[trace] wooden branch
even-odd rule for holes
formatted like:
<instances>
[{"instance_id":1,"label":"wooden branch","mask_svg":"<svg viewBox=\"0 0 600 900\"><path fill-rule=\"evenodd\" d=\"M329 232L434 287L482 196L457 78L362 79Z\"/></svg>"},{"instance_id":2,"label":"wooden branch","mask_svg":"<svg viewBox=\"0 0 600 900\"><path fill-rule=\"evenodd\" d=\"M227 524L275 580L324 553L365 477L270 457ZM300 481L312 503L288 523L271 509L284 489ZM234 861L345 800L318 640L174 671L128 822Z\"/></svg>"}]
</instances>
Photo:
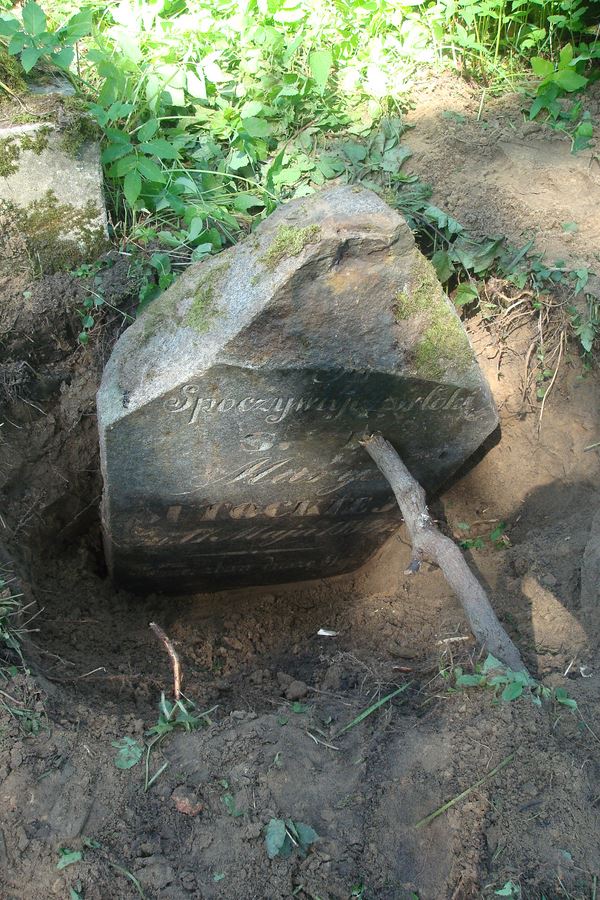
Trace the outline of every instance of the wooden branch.
<instances>
[{"instance_id":1,"label":"wooden branch","mask_svg":"<svg viewBox=\"0 0 600 900\"><path fill-rule=\"evenodd\" d=\"M150 621L149 626L163 644L169 656L173 673L173 691L176 702L180 699L181 693L181 668L178 656L171 641L161 627L156 623Z\"/></svg>"},{"instance_id":2,"label":"wooden branch","mask_svg":"<svg viewBox=\"0 0 600 900\"><path fill-rule=\"evenodd\" d=\"M451 588L460 600L474 635L480 644L509 668L516 671L527 671L517 648L504 629L495 614L485 591L468 566L458 546L436 528L427 509L425 491L410 473L391 444L381 435L376 434L366 439L362 444L393 489L412 542L413 554L410 570L417 571L422 560L426 559L438 565Z\"/></svg>"}]
</instances>

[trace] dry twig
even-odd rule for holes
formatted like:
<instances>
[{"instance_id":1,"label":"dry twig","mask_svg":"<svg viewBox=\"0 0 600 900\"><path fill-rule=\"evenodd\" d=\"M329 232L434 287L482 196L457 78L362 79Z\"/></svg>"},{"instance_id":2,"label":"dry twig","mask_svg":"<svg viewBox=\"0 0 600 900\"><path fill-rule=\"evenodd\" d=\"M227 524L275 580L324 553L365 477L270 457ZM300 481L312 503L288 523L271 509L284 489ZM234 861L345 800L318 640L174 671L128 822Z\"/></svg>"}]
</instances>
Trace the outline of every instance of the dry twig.
<instances>
[{"instance_id":1,"label":"dry twig","mask_svg":"<svg viewBox=\"0 0 600 900\"><path fill-rule=\"evenodd\" d=\"M174 689L173 689L175 701L179 701L181 694L181 668L178 656L171 641L162 629L157 623L150 622L149 626L165 647L170 658L173 672Z\"/></svg>"},{"instance_id":2,"label":"dry twig","mask_svg":"<svg viewBox=\"0 0 600 900\"><path fill-rule=\"evenodd\" d=\"M427 559L438 565L451 588L460 600L474 635L479 643L511 669L517 671L527 671L519 652L497 618L482 586L469 568L458 546L449 538L439 532L429 514L426 504L425 491L410 473L391 444L381 435L372 435L363 442L364 447L392 487L412 541L413 563L412 570L417 571L422 560Z\"/></svg>"}]
</instances>

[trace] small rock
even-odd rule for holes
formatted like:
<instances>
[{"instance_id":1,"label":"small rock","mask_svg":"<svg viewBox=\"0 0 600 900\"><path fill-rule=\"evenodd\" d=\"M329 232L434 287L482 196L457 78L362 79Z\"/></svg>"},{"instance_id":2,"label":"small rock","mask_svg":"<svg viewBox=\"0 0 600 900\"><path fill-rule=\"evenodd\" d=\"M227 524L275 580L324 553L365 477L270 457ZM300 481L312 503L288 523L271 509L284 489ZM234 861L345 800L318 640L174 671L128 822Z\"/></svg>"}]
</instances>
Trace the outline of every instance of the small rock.
<instances>
[{"instance_id":1,"label":"small rock","mask_svg":"<svg viewBox=\"0 0 600 900\"><path fill-rule=\"evenodd\" d=\"M556 577L550 573L546 573L540 577L540 583L545 586L552 587L556 586L558 582Z\"/></svg>"},{"instance_id":2,"label":"small rock","mask_svg":"<svg viewBox=\"0 0 600 900\"><path fill-rule=\"evenodd\" d=\"M178 787L173 792L171 797L177 810L182 814L194 817L198 815L204 808L204 804L198 800L197 796L191 791L183 787Z\"/></svg>"},{"instance_id":3,"label":"small rock","mask_svg":"<svg viewBox=\"0 0 600 900\"><path fill-rule=\"evenodd\" d=\"M17 748L13 748L10 753L10 765L12 769L16 769L22 764L23 760L23 755L21 751Z\"/></svg>"},{"instance_id":4,"label":"small rock","mask_svg":"<svg viewBox=\"0 0 600 900\"><path fill-rule=\"evenodd\" d=\"M30 843L24 828L19 826L16 831L17 843L18 849L21 851L25 851Z\"/></svg>"},{"instance_id":5,"label":"small rock","mask_svg":"<svg viewBox=\"0 0 600 900\"><path fill-rule=\"evenodd\" d=\"M513 561L513 568L516 575L521 576L525 574L529 570L530 566L529 561L525 557L521 556L517 556Z\"/></svg>"},{"instance_id":6,"label":"small rock","mask_svg":"<svg viewBox=\"0 0 600 900\"><path fill-rule=\"evenodd\" d=\"M223 639L223 643L232 649L239 651L243 650L243 645L241 641L233 637L225 636Z\"/></svg>"},{"instance_id":7,"label":"small rock","mask_svg":"<svg viewBox=\"0 0 600 900\"><path fill-rule=\"evenodd\" d=\"M419 655L419 651L412 647L405 646L396 644L390 649L394 656L397 656L403 659L409 659L407 660L416 659Z\"/></svg>"},{"instance_id":8,"label":"small rock","mask_svg":"<svg viewBox=\"0 0 600 900\"><path fill-rule=\"evenodd\" d=\"M299 700L307 696L308 690L307 686L303 681L297 680L293 680L285 690L285 695L288 700L293 701Z\"/></svg>"},{"instance_id":9,"label":"small rock","mask_svg":"<svg viewBox=\"0 0 600 900\"><path fill-rule=\"evenodd\" d=\"M224 679L219 679L214 682L215 689L220 693L230 692L232 688L231 684Z\"/></svg>"},{"instance_id":10,"label":"small rock","mask_svg":"<svg viewBox=\"0 0 600 900\"><path fill-rule=\"evenodd\" d=\"M293 677L283 672L278 672L276 677L279 685L282 689L286 689L294 681Z\"/></svg>"}]
</instances>

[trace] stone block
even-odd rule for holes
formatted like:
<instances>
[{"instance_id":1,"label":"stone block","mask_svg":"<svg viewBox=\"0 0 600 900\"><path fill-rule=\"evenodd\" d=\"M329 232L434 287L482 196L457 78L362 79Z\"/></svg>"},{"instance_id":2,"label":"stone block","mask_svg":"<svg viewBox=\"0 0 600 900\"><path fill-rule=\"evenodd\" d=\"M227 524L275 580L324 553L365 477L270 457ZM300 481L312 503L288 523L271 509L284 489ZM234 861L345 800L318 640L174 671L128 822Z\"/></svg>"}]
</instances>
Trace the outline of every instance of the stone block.
<instances>
[{"instance_id":1,"label":"stone block","mask_svg":"<svg viewBox=\"0 0 600 900\"><path fill-rule=\"evenodd\" d=\"M53 120L32 123L0 125L0 211L4 219L9 219L13 230L21 234L25 252L35 270L47 274L76 267L81 262L97 258L107 248L107 221L103 193L103 182L98 144L91 141L83 144L75 155L66 151L62 131Z\"/></svg>"},{"instance_id":2,"label":"stone block","mask_svg":"<svg viewBox=\"0 0 600 900\"><path fill-rule=\"evenodd\" d=\"M117 583L133 589L178 592L326 577L357 569L399 525L398 509L389 487L359 443L363 436L380 430L396 447L414 475L430 491L436 490L479 446L497 425L497 413L462 324L404 220L371 191L354 186L338 186L283 205L240 244L188 269L120 338L105 370L97 401L104 489L102 516L108 565Z\"/></svg>"}]
</instances>

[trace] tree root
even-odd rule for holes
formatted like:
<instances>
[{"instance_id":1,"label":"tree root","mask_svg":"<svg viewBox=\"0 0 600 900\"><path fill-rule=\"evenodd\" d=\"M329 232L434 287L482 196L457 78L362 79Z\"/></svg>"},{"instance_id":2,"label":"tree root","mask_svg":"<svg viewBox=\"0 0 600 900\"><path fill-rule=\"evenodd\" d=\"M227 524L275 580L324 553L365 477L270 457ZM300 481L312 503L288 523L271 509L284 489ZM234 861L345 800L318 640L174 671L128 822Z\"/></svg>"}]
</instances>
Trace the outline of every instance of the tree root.
<instances>
[{"instance_id":1,"label":"tree root","mask_svg":"<svg viewBox=\"0 0 600 900\"><path fill-rule=\"evenodd\" d=\"M458 546L436 528L427 509L425 492L421 486L412 476L391 444L381 435L372 435L363 442L364 447L389 483L395 495L412 542L412 559L409 570L417 572L422 560L426 559L438 565L451 588L460 600L475 638L485 649L514 671L527 671L519 652L497 618L483 588L469 568Z\"/></svg>"}]
</instances>

